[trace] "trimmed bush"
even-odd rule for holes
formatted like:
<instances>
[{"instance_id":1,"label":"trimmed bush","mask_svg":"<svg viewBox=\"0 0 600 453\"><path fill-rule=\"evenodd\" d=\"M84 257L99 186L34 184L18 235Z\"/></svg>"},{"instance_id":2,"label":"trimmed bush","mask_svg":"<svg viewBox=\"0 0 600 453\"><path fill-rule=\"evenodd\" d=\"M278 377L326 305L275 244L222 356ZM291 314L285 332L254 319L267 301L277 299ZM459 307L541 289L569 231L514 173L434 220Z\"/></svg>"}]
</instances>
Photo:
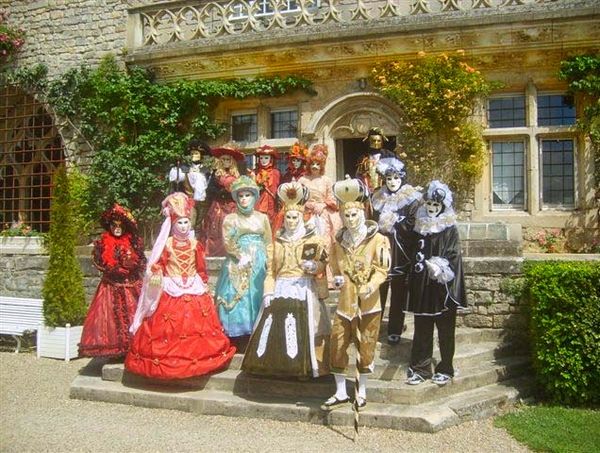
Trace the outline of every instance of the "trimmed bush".
<instances>
[{"instance_id":1,"label":"trimmed bush","mask_svg":"<svg viewBox=\"0 0 600 453\"><path fill-rule=\"evenodd\" d=\"M548 262L529 262L524 265L525 283L524 294L530 305L533 360L540 391L544 397L556 403L570 405L596 405L600 403L600 262L564 262L550 261Z\"/></svg>"},{"instance_id":2,"label":"trimmed bush","mask_svg":"<svg viewBox=\"0 0 600 453\"><path fill-rule=\"evenodd\" d=\"M52 201L50 220L50 229L45 243L49 253L49 267L44 282L42 293L44 301L43 308L46 326L52 327L65 326L68 322L72 325L82 325L87 310L83 282L83 275L75 253L76 233L69 183L65 167L61 167L55 174L55 184Z\"/></svg>"}]
</instances>

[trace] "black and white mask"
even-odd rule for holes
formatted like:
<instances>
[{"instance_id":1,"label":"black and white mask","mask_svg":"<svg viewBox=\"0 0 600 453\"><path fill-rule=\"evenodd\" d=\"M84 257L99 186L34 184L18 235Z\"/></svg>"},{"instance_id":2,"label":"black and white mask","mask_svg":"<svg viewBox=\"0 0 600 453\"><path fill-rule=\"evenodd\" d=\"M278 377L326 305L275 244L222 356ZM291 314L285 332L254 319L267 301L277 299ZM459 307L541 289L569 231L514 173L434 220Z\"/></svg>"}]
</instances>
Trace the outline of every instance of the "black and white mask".
<instances>
[{"instance_id":1,"label":"black and white mask","mask_svg":"<svg viewBox=\"0 0 600 453\"><path fill-rule=\"evenodd\" d=\"M425 206L428 217L432 218L436 217L442 212L443 208L443 203L432 200L428 200L425 202Z\"/></svg>"}]
</instances>

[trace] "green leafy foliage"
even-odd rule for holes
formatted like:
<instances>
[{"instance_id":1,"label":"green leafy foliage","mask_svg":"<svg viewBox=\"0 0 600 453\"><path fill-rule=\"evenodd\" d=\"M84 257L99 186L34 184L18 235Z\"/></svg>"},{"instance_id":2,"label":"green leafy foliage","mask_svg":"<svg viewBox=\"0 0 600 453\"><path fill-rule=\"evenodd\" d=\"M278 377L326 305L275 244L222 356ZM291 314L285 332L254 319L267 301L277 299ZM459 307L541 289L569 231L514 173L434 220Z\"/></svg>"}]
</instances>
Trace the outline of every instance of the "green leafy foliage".
<instances>
[{"instance_id":1,"label":"green leafy foliage","mask_svg":"<svg viewBox=\"0 0 600 453\"><path fill-rule=\"evenodd\" d=\"M529 303L531 312L531 324L532 346L534 354L533 360L539 387L545 397L556 403L571 405L600 404L600 333L600 262L550 262L527 262L524 267L525 287L524 296Z\"/></svg>"},{"instance_id":2,"label":"green leafy foliage","mask_svg":"<svg viewBox=\"0 0 600 453\"><path fill-rule=\"evenodd\" d=\"M477 98L488 95L493 87L479 72L463 61L464 52L460 51L455 55L428 56L420 51L418 60L410 62L393 62L377 65L372 69L371 79L374 86L383 94L399 106L402 113L400 119L403 126L398 141L402 148L397 151L406 164L412 181L425 186L431 179L441 179L455 191L459 200L464 199L482 174L486 159L485 146L480 127L469 120Z\"/></svg>"},{"instance_id":3,"label":"green leafy foliage","mask_svg":"<svg viewBox=\"0 0 600 453\"><path fill-rule=\"evenodd\" d=\"M68 322L72 325L81 325L87 311L83 283L83 275L75 254L76 232L73 217L73 209L68 177L65 168L61 167L55 174L55 184L51 209L51 217L50 230L46 239L46 245L49 255L49 266L42 289L42 295L44 300L43 311L46 325L50 327L65 326Z\"/></svg>"},{"instance_id":4,"label":"green leafy foliage","mask_svg":"<svg viewBox=\"0 0 600 453\"><path fill-rule=\"evenodd\" d=\"M581 55L570 58L561 62L559 74L560 79L568 81L570 94L577 94L582 97L585 104L583 114L578 120L578 127L588 135L592 144L592 150L594 154L596 191L600 193L600 54L594 55Z\"/></svg>"},{"instance_id":5,"label":"green leafy foliage","mask_svg":"<svg viewBox=\"0 0 600 453\"><path fill-rule=\"evenodd\" d=\"M69 118L94 149L85 198L80 200L85 212L83 222L90 222L114 202L127 206L142 224L157 217L159 203L169 187L165 176L170 167L183 155L187 143L193 137L205 139L216 138L226 131L227 125L216 122L212 116L215 105L220 99L283 95L297 89L312 92L310 81L292 76L238 80L181 81L162 84L156 82L148 70L139 67L121 68L113 57L108 57L94 70L84 67L68 71L59 79L48 84L47 100L58 115Z\"/></svg>"},{"instance_id":6,"label":"green leafy foliage","mask_svg":"<svg viewBox=\"0 0 600 453\"><path fill-rule=\"evenodd\" d=\"M523 407L518 411L505 414L495 420L495 425L504 428L515 438L533 450L537 451L573 453L590 453L597 452L600 444L600 411L587 409L578 409L559 407L535 406Z\"/></svg>"}]
</instances>

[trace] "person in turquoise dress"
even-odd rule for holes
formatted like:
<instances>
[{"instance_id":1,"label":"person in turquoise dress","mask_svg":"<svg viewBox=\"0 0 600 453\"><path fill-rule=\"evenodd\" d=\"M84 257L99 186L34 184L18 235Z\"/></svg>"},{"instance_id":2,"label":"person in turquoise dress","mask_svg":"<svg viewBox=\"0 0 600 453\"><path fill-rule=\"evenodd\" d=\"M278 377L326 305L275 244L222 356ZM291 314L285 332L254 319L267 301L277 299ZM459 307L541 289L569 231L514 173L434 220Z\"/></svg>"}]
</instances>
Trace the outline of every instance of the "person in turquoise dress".
<instances>
[{"instance_id":1,"label":"person in turquoise dress","mask_svg":"<svg viewBox=\"0 0 600 453\"><path fill-rule=\"evenodd\" d=\"M253 209L258 198L259 190L255 182L248 176L241 176L232 185L231 192L237 207L236 212L226 215L222 226L225 248L227 254L215 290L215 300L218 308L219 316L225 332L229 338L242 338L251 334L262 303L264 288L264 281L271 266L273 245L272 240L272 233L268 217L264 214Z\"/></svg>"}]
</instances>

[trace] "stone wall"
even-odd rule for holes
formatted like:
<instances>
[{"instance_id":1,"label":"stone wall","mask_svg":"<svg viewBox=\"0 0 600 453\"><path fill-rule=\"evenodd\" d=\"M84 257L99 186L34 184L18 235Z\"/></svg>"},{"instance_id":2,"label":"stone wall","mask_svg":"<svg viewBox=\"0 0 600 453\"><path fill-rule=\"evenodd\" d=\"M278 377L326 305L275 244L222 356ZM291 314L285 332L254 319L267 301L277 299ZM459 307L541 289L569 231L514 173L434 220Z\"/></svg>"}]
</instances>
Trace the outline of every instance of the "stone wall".
<instances>
[{"instance_id":1,"label":"stone wall","mask_svg":"<svg viewBox=\"0 0 600 453\"><path fill-rule=\"evenodd\" d=\"M61 74L84 63L93 66L97 65L103 56L112 53L119 57L123 55L126 42L127 10L129 1L121 0L41 0L33 1L11 0L7 9L10 13L8 23L26 30L25 44L17 60L18 65L24 67L42 63L48 66L50 78Z\"/></svg>"},{"instance_id":2,"label":"stone wall","mask_svg":"<svg viewBox=\"0 0 600 453\"><path fill-rule=\"evenodd\" d=\"M468 257L464 259L466 289L470 308L459 317L458 324L469 327L506 329L517 331L526 326L521 304L511 296L502 292L500 286L504 279L519 276L523 258L515 257ZM2 254L0 261L0 295L40 298L43 281L48 262L48 255L36 255ZM84 284L88 301L93 297L100 275L92 264L90 254L78 256L84 275ZM210 288L214 288L222 262L222 258L208 258L207 263Z\"/></svg>"}]
</instances>

